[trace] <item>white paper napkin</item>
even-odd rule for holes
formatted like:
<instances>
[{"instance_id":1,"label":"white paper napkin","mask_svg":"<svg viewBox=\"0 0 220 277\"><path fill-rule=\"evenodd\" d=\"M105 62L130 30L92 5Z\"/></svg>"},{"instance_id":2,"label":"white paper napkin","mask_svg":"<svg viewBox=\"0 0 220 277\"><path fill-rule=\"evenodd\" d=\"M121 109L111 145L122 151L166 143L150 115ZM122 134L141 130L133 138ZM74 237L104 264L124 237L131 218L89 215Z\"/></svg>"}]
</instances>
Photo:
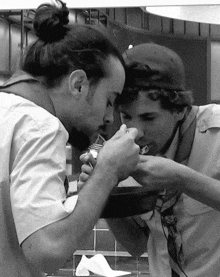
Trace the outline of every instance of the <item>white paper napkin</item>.
<instances>
[{"instance_id":1,"label":"white paper napkin","mask_svg":"<svg viewBox=\"0 0 220 277\"><path fill-rule=\"evenodd\" d=\"M79 264L76 269L76 276L89 276L91 272L98 275L109 277L114 277L126 275L131 274L131 272L116 270L112 270L104 256L101 254L97 254L90 258L90 259L83 255Z\"/></svg>"}]
</instances>

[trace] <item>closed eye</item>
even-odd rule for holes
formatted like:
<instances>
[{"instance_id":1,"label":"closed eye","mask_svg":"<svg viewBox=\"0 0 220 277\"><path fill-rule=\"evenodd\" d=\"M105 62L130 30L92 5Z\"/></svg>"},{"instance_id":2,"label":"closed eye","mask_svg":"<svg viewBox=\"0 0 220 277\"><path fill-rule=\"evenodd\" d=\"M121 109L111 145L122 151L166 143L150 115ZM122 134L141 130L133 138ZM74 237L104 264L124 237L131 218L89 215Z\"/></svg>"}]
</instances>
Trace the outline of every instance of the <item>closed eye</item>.
<instances>
[{"instance_id":1,"label":"closed eye","mask_svg":"<svg viewBox=\"0 0 220 277\"><path fill-rule=\"evenodd\" d=\"M150 116L145 114L146 115L142 115L139 117L143 120L141 121L152 121L156 118L154 116Z\"/></svg>"}]
</instances>

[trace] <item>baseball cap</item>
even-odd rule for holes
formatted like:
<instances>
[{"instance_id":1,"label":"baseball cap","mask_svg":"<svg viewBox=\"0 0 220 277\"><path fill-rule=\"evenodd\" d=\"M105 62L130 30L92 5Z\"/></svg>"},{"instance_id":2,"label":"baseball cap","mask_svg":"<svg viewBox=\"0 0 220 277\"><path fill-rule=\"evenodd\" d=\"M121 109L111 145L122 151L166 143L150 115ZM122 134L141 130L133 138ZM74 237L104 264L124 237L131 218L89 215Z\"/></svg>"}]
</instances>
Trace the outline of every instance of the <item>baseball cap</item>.
<instances>
[{"instance_id":1,"label":"baseball cap","mask_svg":"<svg viewBox=\"0 0 220 277\"><path fill-rule=\"evenodd\" d=\"M135 46L125 51L123 54L126 66L126 77L125 88L128 87L140 86L141 87L155 87L180 91L185 89L185 75L184 66L182 61L178 54L172 50L164 46L153 43L144 43Z\"/></svg>"}]
</instances>

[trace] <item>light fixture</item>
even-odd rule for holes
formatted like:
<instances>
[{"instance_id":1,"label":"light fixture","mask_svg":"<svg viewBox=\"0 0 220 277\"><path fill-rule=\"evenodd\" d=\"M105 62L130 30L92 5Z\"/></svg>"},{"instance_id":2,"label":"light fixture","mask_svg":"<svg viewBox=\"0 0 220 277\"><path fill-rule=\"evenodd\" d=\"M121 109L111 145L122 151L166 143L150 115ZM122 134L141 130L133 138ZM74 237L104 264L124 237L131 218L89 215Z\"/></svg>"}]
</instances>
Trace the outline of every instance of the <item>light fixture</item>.
<instances>
[{"instance_id":1,"label":"light fixture","mask_svg":"<svg viewBox=\"0 0 220 277\"><path fill-rule=\"evenodd\" d=\"M216 24L220 24L220 5L201 5L199 6L183 6L155 7L147 7L143 9L145 11L159 16L188 21L196 22L201 23Z\"/></svg>"},{"instance_id":2,"label":"light fixture","mask_svg":"<svg viewBox=\"0 0 220 277\"><path fill-rule=\"evenodd\" d=\"M131 0L110 0L112 1L106 0L82 0L78 1L68 0L63 0L63 2L67 4L67 7L72 8L97 8L132 7L144 7L148 6L149 7L166 6L199 5L211 5L216 4L216 5L220 4L218 0L180 0L135 0L137 1ZM35 9L41 4L47 2L51 3L51 0L33 0L29 1L25 0L13 0L5 1L1 0L0 9L1 10Z\"/></svg>"}]
</instances>

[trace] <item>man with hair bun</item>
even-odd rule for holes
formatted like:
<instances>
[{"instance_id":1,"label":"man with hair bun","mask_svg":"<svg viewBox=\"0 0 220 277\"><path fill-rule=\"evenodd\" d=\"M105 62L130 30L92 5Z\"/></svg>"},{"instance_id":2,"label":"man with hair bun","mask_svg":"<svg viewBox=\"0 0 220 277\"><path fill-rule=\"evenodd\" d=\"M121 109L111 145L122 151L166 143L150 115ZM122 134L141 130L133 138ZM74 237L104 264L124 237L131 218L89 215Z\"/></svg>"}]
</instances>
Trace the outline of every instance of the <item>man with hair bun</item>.
<instances>
[{"instance_id":1,"label":"man with hair bun","mask_svg":"<svg viewBox=\"0 0 220 277\"><path fill-rule=\"evenodd\" d=\"M127 50L124 54L124 58L126 65L126 80L123 92L117 99L116 104L120 113L122 122L129 127L134 127L138 129L137 143L141 149L145 149L145 155L140 155L140 162L131 176L135 179L124 180L122 185L134 185L138 182L148 190L154 190L158 192L157 202L154 211L132 217L108 219L108 223L116 238L133 256L138 257L147 252L151 277L205 277L209 276L216 277L220 276L220 176L220 106L216 104L210 104L202 106L192 105L192 97L191 92L185 89L185 76L183 63L180 57L172 50L164 46L152 43L144 43ZM81 183L86 180L86 173L90 174L90 167L84 168L85 172L80 177ZM86 159L85 155L81 157L82 161Z\"/></svg>"},{"instance_id":2,"label":"man with hair bun","mask_svg":"<svg viewBox=\"0 0 220 277\"><path fill-rule=\"evenodd\" d=\"M139 147L134 141L137 135L137 130L131 127L128 133L126 125L122 125L112 138L105 142L99 156L92 176L78 194L67 198L66 191L66 147L67 141L81 151L85 150L99 132L102 124L111 124L113 120L113 108L116 97L122 92L125 79L124 61L120 53L107 37L93 27L86 25L68 25L68 10L63 2L59 1L60 7L47 4L41 5L36 11L34 22L34 29L36 33L37 39L26 52L20 70L0 88L0 153L1 157L0 170L0 277L41 277L54 272L63 266L67 260L88 237L99 217L111 191L119 181L127 178L139 160Z\"/></svg>"}]
</instances>

